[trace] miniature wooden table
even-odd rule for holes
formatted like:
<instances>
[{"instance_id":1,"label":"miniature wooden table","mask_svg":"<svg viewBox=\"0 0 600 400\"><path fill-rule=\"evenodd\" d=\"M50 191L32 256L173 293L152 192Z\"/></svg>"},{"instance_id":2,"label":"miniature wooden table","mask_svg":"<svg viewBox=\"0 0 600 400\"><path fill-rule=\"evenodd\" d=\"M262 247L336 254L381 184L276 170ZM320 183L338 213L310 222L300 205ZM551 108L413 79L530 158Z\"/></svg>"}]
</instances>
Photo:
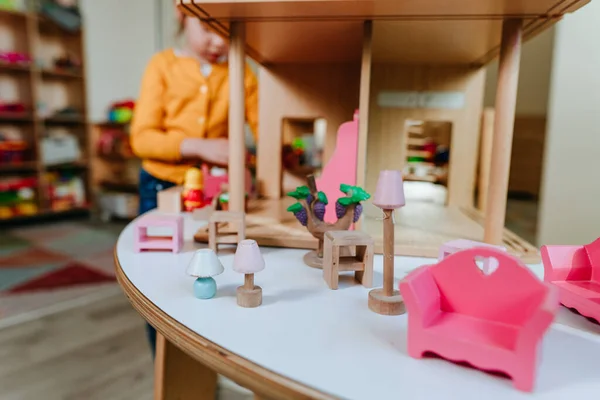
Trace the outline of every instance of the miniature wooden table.
<instances>
[{"instance_id":1,"label":"miniature wooden table","mask_svg":"<svg viewBox=\"0 0 600 400\"><path fill-rule=\"evenodd\" d=\"M156 399L214 399L217 372L251 390L263 399L385 399L401 397L412 400L445 398L451 392L452 398L479 399L483 396L489 399L593 399L600 393L600 327L563 308L545 339L535 392L529 396L516 391L509 380L437 359L414 360L406 354L406 332L407 316L387 317L370 312L367 306L368 289L354 282L352 276L340 280L339 291L328 290L321 271L305 266L302 260L305 250L262 248L267 267L255 279L263 289L263 305L252 310L236 306L235 288L241 284L240 276L231 269L233 254L224 247L219 254L226 271L217 278L218 294L213 300L199 300L194 297L192 288L194 279L185 274L186 266L198 244L193 243L192 235L204 222L184 217L184 250L176 254L166 252L138 253L134 251L134 222L128 225L119 237L115 252L117 276L124 291L138 312L160 332L156 366ZM402 278L407 271L435 260L412 257L396 257L396 279ZM382 257L374 257L374 285L382 285ZM542 273L542 265L529 266L539 277Z\"/></svg>"}]
</instances>

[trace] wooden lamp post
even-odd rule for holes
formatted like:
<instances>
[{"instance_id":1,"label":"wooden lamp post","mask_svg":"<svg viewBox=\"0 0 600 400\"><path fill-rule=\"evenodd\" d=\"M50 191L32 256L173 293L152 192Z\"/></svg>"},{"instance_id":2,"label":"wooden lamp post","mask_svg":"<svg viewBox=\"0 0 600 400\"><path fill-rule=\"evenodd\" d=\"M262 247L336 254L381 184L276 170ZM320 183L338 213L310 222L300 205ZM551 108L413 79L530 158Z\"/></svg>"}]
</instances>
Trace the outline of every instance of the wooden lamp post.
<instances>
[{"instance_id":1,"label":"wooden lamp post","mask_svg":"<svg viewBox=\"0 0 600 400\"><path fill-rule=\"evenodd\" d=\"M265 268L265 262L260 251L260 248L255 240L246 239L239 242L234 258L233 267L234 271L245 274L245 281L244 285L237 288L237 304L242 307L250 308L259 306L262 302L262 287L254 285L254 274L261 271Z\"/></svg>"},{"instance_id":2,"label":"wooden lamp post","mask_svg":"<svg viewBox=\"0 0 600 400\"><path fill-rule=\"evenodd\" d=\"M384 277L383 288L374 289L369 292L369 298L368 303L370 310L379 314L386 315L399 315L405 312L404 302L399 292L393 288L394 278L394 223L393 216L394 210L405 206L405 200L403 188L402 172L394 170L382 170L380 174L373 201L374 205L383 210L384 215L383 220L384 233L383 242L384 270Z\"/></svg>"}]
</instances>

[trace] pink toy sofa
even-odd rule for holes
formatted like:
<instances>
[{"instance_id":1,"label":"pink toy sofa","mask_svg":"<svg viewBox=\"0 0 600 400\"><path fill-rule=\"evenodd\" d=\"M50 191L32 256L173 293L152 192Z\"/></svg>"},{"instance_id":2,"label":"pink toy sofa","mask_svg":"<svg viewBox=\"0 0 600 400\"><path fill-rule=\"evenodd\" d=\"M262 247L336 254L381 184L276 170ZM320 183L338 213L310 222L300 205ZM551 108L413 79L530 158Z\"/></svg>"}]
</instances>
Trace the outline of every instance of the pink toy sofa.
<instances>
[{"instance_id":1,"label":"pink toy sofa","mask_svg":"<svg viewBox=\"0 0 600 400\"><path fill-rule=\"evenodd\" d=\"M560 302L566 307L575 309L582 315L600 321L600 238L591 243L581 246L558 245L541 247L542 260L544 267L544 280L556 286L560 294Z\"/></svg>"},{"instance_id":2,"label":"pink toy sofa","mask_svg":"<svg viewBox=\"0 0 600 400\"><path fill-rule=\"evenodd\" d=\"M541 281L516 258L500 250L478 247L454 253L436 264L423 266L412 272L400 283L400 288L408 313L408 352L411 357L420 358L428 351L453 361L465 361L482 370L503 372L511 377L516 388L525 391L533 391L537 366L539 343L552 321L559 306L557 289ZM493 256L498 262L497 270L486 276L478 266L476 260Z\"/></svg>"}]
</instances>

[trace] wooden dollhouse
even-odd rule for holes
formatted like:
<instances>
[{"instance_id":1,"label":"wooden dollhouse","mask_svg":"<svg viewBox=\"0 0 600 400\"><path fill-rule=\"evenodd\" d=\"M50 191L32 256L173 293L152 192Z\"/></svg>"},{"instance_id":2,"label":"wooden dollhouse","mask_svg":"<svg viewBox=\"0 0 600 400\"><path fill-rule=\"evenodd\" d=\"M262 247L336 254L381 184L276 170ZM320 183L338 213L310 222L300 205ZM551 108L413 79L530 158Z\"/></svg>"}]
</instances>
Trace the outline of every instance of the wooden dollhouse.
<instances>
[{"instance_id":1,"label":"wooden dollhouse","mask_svg":"<svg viewBox=\"0 0 600 400\"><path fill-rule=\"evenodd\" d=\"M284 210L290 202L282 192L282 167L280 161L283 125L286 120L324 118L327 122L323 159L325 164L334 151L339 125L352 119L355 109L359 110L356 122L358 132L355 182L343 182L360 186L373 193L381 169L403 170L409 148L406 127L410 121L444 124L449 128L450 153L446 179L447 197L444 205L410 202L396 216L395 254L435 257L442 243L459 238L506 246L508 251L530 262L538 259L537 249L504 228L520 56L522 42L553 25L565 14L581 8L588 0L339 0L180 0L178 5L186 14L200 18L230 40L230 86L231 94L229 128L231 157L229 166L230 210L242 212L244 204L244 107L243 85L245 56L249 56L259 64L259 137L257 159L257 179L261 198L248 209L246 235L263 245L308 248L314 248L317 241ZM485 64L500 56L495 111L491 115L483 110ZM375 207L365 205L365 216L357 227L375 238L375 252L381 252L380 213ZM206 240L207 233L201 230L195 237L200 241ZM479 209L475 207L475 191L480 192Z\"/></svg>"}]
</instances>

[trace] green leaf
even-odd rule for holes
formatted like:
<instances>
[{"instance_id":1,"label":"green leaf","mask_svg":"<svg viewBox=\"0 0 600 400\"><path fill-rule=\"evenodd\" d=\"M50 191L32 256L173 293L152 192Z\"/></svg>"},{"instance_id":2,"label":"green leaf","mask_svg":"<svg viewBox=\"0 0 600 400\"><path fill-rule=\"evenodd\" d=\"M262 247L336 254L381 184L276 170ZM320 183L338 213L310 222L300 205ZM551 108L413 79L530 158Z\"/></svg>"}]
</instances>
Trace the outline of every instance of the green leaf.
<instances>
[{"instance_id":1,"label":"green leaf","mask_svg":"<svg viewBox=\"0 0 600 400\"><path fill-rule=\"evenodd\" d=\"M326 205L328 204L328 200L326 194L324 192L320 191L319 191L317 196L318 200Z\"/></svg>"},{"instance_id":2,"label":"green leaf","mask_svg":"<svg viewBox=\"0 0 600 400\"><path fill-rule=\"evenodd\" d=\"M352 197L351 195L352 202L357 203L368 200L371 196L371 195L361 188L356 186L355 186L352 191Z\"/></svg>"},{"instance_id":3,"label":"green leaf","mask_svg":"<svg viewBox=\"0 0 600 400\"><path fill-rule=\"evenodd\" d=\"M302 204L300 203L295 203L287 208L287 211L294 213L296 213L302 210L303 208Z\"/></svg>"},{"instance_id":4,"label":"green leaf","mask_svg":"<svg viewBox=\"0 0 600 400\"><path fill-rule=\"evenodd\" d=\"M346 206L348 206L353 203L352 198L350 197L343 197L339 199L338 200L338 201L341 205Z\"/></svg>"},{"instance_id":5,"label":"green leaf","mask_svg":"<svg viewBox=\"0 0 600 400\"><path fill-rule=\"evenodd\" d=\"M302 199L306 199L309 196L310 192L309 188L306 186L299 186L301 187L297 187L295 191L287 193L287 197L288 196L292 197L298 200Z\"/></svg>"},{"instance_id":6,"label":"green leaf","mask_svg":"<svg viewBox=\"0 0 600 400\"><path fill-rule=\"evenodd\" d=\"M310 193L310 189L306 186L300 186L296 188L296 192L300 193L303 197L304 198L308 197L308 196Z\"/></svg>"},{"instance_id":7,"label":"green leaf","mask_svg":"<svg viewBox=\"0 0 600 400\"><path fill-rule=\"evenodd\" d=\"M347 184L341 184L340 187L340 191L345 194L347 194L352 188L353 187Z\"/></svg>"}]
</instances>

